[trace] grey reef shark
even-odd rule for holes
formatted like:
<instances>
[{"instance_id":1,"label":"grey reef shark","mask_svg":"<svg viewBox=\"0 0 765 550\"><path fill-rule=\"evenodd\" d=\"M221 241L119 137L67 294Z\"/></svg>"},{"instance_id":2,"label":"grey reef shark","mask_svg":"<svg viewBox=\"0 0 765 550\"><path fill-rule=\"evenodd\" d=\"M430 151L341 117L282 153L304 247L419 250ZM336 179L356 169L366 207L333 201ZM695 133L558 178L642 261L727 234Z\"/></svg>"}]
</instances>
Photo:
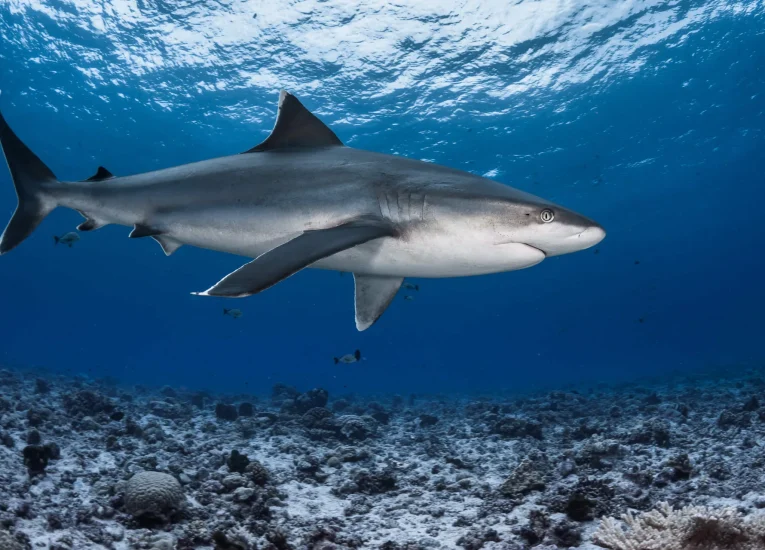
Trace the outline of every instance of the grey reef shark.
<instances>
[{"instance_id":1,"label":"grey reef shark","mask_svg":"<svg viewBox=\"0 0 765 550\"><path fill-rule=\"evenodd\" d=\"M606 236L602 227L592 220L543 199L477 175L431 163L348 147L294 96L282 90L275 126L265 141L243 153L119 178L102 167L86 181L59 181L50 169L19 139L0 114L0 140L18 197L18 206L0 240L0 255L8 252L21 243L54 208L61 206L76 210L86 219L76 229L88 232L112 223L132 227L130 238L152 237L168 256L184 244L254 258L198 295L225 297L244 297L256 294L307 267L354 273L355 289L355 318L358 331L367 329L382 315L407 277L430 278L470 276L517 270L536 265L548 257L583 250L600 242Z\"/></svg>"}]
</instances>

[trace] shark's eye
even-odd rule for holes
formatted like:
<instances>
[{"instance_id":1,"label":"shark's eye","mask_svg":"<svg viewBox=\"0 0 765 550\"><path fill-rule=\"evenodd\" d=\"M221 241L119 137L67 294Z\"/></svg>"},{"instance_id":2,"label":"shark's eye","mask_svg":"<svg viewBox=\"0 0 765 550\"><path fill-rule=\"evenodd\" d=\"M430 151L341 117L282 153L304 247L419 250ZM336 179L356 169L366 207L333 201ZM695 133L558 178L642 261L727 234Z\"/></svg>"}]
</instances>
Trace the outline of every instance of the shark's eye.
<instances>
[{"instance_id":1,"label":"shark's eye","mask_svg":"<svg viewBox=\"0 0 765 550\"><path fill-rule=\"evenodd\" d=\"M540 216L541 220L545 223L549 223L553 221L555 217L555 216L554 212L550 209L543 209L540 214Z\"/></svg>"}]
</instances>

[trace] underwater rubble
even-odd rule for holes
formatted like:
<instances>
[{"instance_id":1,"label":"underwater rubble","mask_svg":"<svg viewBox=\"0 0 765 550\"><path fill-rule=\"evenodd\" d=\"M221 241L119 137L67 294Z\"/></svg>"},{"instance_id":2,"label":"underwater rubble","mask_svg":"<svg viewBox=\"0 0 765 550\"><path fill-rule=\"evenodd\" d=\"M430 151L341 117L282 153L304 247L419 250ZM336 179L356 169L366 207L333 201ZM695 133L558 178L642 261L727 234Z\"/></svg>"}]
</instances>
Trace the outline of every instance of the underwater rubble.
<instances>
[{"instance_id":1,"label":"underwater rubble","mask_svg":"<svg viewBox=\"0 0 765 550\"><path fill-rule=\"evenodd\" d=\"M121 387L113 381L0 369L0 549L214 549L218 550L355 549L408 550L450 548L500 550L608 549L617 550L765 549L765 376L758 370L567 390L521 395L464 396L332 395L320 388L298 389L277 383L270 396L229 396L171 388Z\"/></svg>"}]
</instances>

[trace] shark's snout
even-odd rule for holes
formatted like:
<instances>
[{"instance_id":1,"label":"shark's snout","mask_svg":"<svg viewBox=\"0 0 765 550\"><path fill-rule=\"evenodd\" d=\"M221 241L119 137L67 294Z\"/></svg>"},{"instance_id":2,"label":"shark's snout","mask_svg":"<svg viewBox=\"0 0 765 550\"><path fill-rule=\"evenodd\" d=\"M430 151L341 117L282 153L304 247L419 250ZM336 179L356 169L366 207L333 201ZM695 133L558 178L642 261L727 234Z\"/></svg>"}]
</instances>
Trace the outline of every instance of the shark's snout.
<instances>
[{"instance_id":1,"label":"shark's snout","mask_svg":"<svg viewBox=\"0 0 765 550\"><path fill-rule=\"evenodd\" d=\"M573 241L577 247L577 250L583 250L591 247L599 243L605 238L606 234L605 230L598 224L594 223L578 234L568 239Z\"/></svg>"},{"instance_id":2,"label":"shark's snout","mask_svg":"<svg viewBox=\"0 0 765 550\"><path fill-rule=\"evenodd\" d=\"M547 257L555 256L577 252L591 247L597 244L605 238L606 232L599 224L582 216L571 214L562 218L560 222L555 221L542 227L537 234L523 241L543 251Z\"/></svg>"}]
</instances>

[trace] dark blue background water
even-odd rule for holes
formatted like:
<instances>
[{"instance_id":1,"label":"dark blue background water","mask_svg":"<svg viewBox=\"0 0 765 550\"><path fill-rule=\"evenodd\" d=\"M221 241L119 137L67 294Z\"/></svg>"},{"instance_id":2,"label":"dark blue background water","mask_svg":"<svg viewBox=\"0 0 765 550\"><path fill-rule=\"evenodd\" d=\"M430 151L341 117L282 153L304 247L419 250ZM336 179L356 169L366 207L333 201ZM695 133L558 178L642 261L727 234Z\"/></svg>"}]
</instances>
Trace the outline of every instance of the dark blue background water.
<instances>
[{"instance_id":1,"label":"dark blue background water","mask_svg":"<svg viewBox=\"0 0 765 550\"><path fill-rule=\"evenodd\" d=\"M71 249L53 246L53 237L71 230L82 220L74 211L56 210L22 246L0 259L0 362L114 376L124 381L259 391L278 381L339 391L446 391L512 389L579 381L613 380L674 371L763 362L765 199L765 10L762 2L581 2L523 1L504 8L485 2L412 7L379 1L347 6L330 2L294 2L275 8L265 3L54 0L0 3L0 108L21 138L64 180L89 177L100 163L121 176L239 152L261 141L273 125L279 88L290 89L350 146L433 161L482 174L552 200L598 220L609 233L597 249L547 260L529 270L474 278L416 281L422 288L413 302L399 297L376 325L362 334L354 329L352 277L308 269L258 296L236 301L190 296L244 263L245 259L186 247L167 259L153 240L127 240L128 228L111 226L86 235ZM8 172L0 169L0 218L9 218L17 203ZM368 360L351 366L334 366L332 357L360 348ZM243 309L241 320L222 315L223 306Z\"/></svg>"}]
</instances>

